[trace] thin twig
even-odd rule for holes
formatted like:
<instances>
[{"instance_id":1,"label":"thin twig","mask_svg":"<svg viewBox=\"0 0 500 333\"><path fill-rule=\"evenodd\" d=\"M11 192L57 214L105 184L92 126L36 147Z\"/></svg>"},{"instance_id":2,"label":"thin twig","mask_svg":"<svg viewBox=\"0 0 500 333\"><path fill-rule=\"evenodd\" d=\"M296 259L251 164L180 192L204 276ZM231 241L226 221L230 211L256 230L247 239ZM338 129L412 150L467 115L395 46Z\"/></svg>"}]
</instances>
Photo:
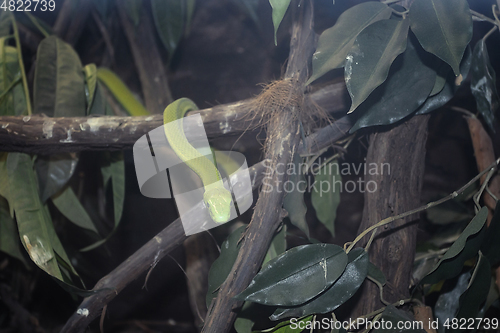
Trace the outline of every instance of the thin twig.
<instances>
[{"instance_id":1,"label":"thin twig","mask_svg":"<svg viewBox=\"0 0 500 333\"><path fill-rule=\"evenodd\" d=\"M500 162L500 158L499 158L487 168L471 179L468 183L463 186L458 190L439 200L432 202L420 207L406 212L395 216L386 218L366 229L356 237L354 241L350 245L347 249L345 253L349 253L350 251L355 245L358 242L367 234L371 231L377 228L387 224L391 223L396 220L401 219L405 217L428 209L429 208L436 206L447 201L456 197L463 192L483 175L492 171Z\"/></svg>"}]
</instances>

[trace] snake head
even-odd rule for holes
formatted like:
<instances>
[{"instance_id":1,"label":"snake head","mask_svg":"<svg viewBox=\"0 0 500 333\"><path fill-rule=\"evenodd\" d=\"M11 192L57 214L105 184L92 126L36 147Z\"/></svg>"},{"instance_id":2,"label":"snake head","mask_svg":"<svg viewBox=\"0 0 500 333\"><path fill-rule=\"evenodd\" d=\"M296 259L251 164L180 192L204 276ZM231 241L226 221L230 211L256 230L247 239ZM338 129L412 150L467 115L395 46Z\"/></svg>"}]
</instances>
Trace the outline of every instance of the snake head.
<instances>
[{"instance_id":1,"label":"snake head","mask_svg":"<svg viewBox=\"0 0 500 333\"><path fill-rule=\"evenodd\" d=\"M224 223L228 221L230 217L231 209L232 196L230 192L226 189L221 187L215 187L205 191L203 199L209 211L211 218L217 223Z\"/></svg>"}]
</instances>

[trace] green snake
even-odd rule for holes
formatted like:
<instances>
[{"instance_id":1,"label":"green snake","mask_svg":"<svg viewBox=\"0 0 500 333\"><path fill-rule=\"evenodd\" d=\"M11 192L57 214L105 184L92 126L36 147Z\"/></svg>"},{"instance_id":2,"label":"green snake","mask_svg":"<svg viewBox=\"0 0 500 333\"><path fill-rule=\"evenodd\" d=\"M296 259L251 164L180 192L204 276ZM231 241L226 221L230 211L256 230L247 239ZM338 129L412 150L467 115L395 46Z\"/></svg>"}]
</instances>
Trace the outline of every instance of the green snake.
<instances>
[{"instance_id":1,"label":"green snake","mask_svg":"<svg viewBox=\"0 0 500 333\"><path fill-rule=\"evenodd\" d=\"M225 223L230 219L232 197L231 192L222 185L220 173L213 162L198 152L187 140L183 128L183 118L187 112L198 109L195 103L187 98L180 98L167 106L163 114L163 125L175 121L176 126L164 126L165 135L170 145L178 157L192 170L199 176L203 184L204 189L203 200L207 208L212 219L217 223Z\"/></svg>"}]
</instances>

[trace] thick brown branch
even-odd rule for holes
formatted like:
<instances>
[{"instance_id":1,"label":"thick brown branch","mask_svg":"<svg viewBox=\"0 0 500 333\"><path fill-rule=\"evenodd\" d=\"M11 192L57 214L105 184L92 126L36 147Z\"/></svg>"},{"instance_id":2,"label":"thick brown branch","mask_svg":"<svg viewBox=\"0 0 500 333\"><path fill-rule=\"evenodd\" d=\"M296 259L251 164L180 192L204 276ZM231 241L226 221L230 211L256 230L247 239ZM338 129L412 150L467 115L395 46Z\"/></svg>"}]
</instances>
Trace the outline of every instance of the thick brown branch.
<instances>
[{"instance_id":1,"label":"thick brown branch","mask_svg":"<svg viewBox=\"0 0 500 333\"><path fill-rule=\"evenodd\" d=\"M271 184L275 184L274 191L261 191L250 223L247 230L235 263L228 277L221 287L217 297L212 303L202 332L211 333L222 333L230 331L236 315L234 311L242 303L232 298L245 289L258 271L261 265L275 231L283 216L281 209L284 196L283 186L287 176L283 173L274 172L276 165L288 165L291 161L294 153L297 149L300 138L299 118L294 117L294 106L284 105L282 110L278 110L279 114L270 120L267 128L266 157L271 163L269 180ZM313 20L312 11L312 2L304 1L299 13L299 20L294 22L291 41L291 53L285 77L295 81L297 91L301 90L307 76L307 63L314 49L316 39L312 27ZM293 2L292 7L297 4Z\"/></svg>"},{"instance_id":2,"label":"thick brown branch","mask_svg":"<svg viewBox=\"0 0 500 333\"><path fill-rule=\"evenodd\" d=\"M48 154L89 150L119 150L131 148L138 139L149 131L162 125L162 115L139 117L71 117L51 118L37 115L35 116L14 117L8 116L0 117L0 151L19 151L27 153ZM237 135L248 129L250 125L249 117L243 116L252 100L250 99L197 111L201 114L206 132L209 138L214 138L223 135ZM322 89L310 96L311 100L329 112L334 112L345 110L345 106L343 102L344 86L341 82ZM313 134L318 142L327 142L328 131L324 131L321 133ZM350 129L345 127L347 118L340 123L333 124L343 131Z\"/></svg>"},{"instance_id":3,"label":"thick brown branch","mask_svg":"<svg viewBox=\"0 0 500 333\"><path fill-rule=\"evenodd\" d=\"M118 295L128 284L136 279L143 273L159 261L171 251L182 244L187 239L180 218L178 218L148 242L107 275L98 281L93 290L101 290L101 291L84 299L78 309L88 309L89 316L85 316L77 313L77 309L60 332L83 332L93 319L100 315L102 308ZM250 176L252 180L252 185L254 189L261 185L265 164L263 161L249 168ZM198 215L200 207L196 206L190 210ZM191 217L187 215L186 218L190 220L197 219L197 215Z\"/></svg>"}]
</instances>

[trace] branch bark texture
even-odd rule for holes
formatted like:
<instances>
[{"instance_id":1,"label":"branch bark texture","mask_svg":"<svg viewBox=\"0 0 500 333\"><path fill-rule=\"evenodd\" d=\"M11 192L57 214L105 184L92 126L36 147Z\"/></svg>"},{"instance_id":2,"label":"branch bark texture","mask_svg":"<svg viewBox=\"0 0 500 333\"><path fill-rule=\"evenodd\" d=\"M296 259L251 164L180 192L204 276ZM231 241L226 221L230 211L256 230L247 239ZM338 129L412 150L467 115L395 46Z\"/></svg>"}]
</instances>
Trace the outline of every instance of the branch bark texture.
<instances>
[{"instance_id":1,"label":"branch bark texture","mask_svg":"<svg viewBox=\"0 0 500 333\"><path fill-rule=\"evenodd\" d=\"M373 167L377 168L376 174L366 174L365 185L373 181L376 185L376 191L365 191L365 200L362 220L358 233L385 218L405 212L420 206L420 197L424 168L428 116L416 116L388 131L372 134L366 160L367 170ZM378 230L375 240L369 249L370 259L386 276L388 283L384 289L384 297L390 304L409 297L410 278L415 252L417 225L418 216L410 216L384 226ZM368 280L365 285L354 313L355 317L372 312L384 305L380 301L378 288Z\"/></svg>"},{"instance_id":2,"label":"branch bark texture","mask_svg":"<svg viewBox=\"0 0 500 333\"><path fill-rule=\"evenodd\" d=\"M217 298L212 302L202 332L211 333L222 333L230 331L236 316L235 310L243 303L232 298L242 292L248 285L259 269L275 232L283 216L281 209L284 196L282 188L287 176L282 173L274 172L276 165L289 165L300 141L300 130L298 118L294 117L294 113L299 111L285 105L276 118L270 121L267 128L266 151L265 157L271 162L271 167L267 171L270 183L275 184L274 191L260 192L253 216L245 234L237 259L228 277L220 288ZM298 90L302 89L307 77L307 65L316 43L316 38L313 28L313 18L312 3L305 0L299 10L298 19L294 21L292 33L290 56L287 69L285 75L285 79L293 79ZM291 6L298 5L294 1Z\"/></svg>"}]
</instances>

